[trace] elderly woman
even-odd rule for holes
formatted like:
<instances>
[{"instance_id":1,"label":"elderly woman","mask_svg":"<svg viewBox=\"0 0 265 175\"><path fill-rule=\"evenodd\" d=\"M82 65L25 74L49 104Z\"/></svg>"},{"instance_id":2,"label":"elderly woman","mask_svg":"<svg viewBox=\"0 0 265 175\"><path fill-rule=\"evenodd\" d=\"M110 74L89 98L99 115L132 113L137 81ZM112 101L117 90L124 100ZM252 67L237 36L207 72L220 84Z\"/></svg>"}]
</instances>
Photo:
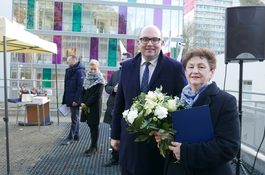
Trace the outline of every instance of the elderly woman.
<instances>
[{"instance_id":1,"label":"elderly woman","mask_svg":"<svg viewBox=\"0 0 265 175\"><path fill-rule=\"evenodd\" d=\"M232 175L233 173L231 167L230 162L237 154L240 144L240 131L239 118L237 110L237 103L235 97L221 90L217 87L216 83L211 80L214 74L216 67L216 61L215 54L211 51L205 48L194 48L186 53L183 59L183 66L186 71L186 75L189 85L183 88L181 95L182 100L185 102L187 108L205 105L209 105L214 132L214 139L205 143L204 142L198 143L190 143L186 142L182 143L175 142L171 142L172 146L168 146L172 152L168 155L166 160L164 174L168 175ZM161 142L161 136L155 136L157 142Z\"/></svg>"},{"instance_id":2,"label":"elderly woman","mask_svg":"<svg viewBox=\"0 0 265 175\"><path fill-rule=\"evenodd\" d=\"M80 103L82 107L81 120L81 122L87 122L88 126L90 127L91 141L91 145L89 149L84 152L88 155L86 156L91 156L93 153L97 151L97 144L99 132L99 125L101 113L102 103L102 94L104 86L105 81L100 71L99 70L99 63L96 59L92 59L89 64L89 71L87 75L83 85L83 89L80 95ZM84 105L89 108L90 108L90 112L87 111L87 108L84 108ZM86 111L83 110L86 109Z\"/></svg>"}]
</instances>

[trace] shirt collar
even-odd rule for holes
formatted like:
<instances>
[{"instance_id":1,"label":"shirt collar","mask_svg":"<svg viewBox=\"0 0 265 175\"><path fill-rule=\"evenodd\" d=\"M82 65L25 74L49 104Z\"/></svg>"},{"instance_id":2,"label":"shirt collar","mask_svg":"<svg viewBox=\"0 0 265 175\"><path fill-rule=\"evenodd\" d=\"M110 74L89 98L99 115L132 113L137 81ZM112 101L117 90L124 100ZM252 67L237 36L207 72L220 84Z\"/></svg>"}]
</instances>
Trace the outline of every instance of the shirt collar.
<instances>
[{"instance_id":1,"label":"shirt collar","mask_svg":"<svg viewBox=\"0 0 265 175\"><path fill-rule=\"evenodd\" d=\"M157 57L151 61L148 61L152 64L150 65L156 66L156 65L158 61L158 57ZM141 67L145 62L147 62L143 57L142 55L141 60L141 65L140 63Z\"/></svg>"}]
</instances>

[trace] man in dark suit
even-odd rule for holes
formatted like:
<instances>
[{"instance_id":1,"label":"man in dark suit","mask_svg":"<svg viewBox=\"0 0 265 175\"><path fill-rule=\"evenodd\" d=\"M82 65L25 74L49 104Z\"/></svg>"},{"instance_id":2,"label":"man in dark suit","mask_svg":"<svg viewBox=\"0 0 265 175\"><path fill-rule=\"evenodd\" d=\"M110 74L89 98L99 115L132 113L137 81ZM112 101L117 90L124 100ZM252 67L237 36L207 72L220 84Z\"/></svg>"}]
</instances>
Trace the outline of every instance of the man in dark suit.
<instances>
[{"instance_id":1,"label":"man in dark suit","mask_svg":"<svg viewBox=\"0 0 265 175\"><path fill-rule=\"evenodd\" d=\"M62 141L62 145L68 145L74 142L74 140L79 141L80 137L79 128L79 108L80 104L79 103L80 93L82 90L82 88L85 76L86 76L85 71L85 67L82 63L78 61L78 58L74 55L69 55L68 60L69 69L68 67L66 70L64 84L64 92L63 97L62 104L66 104L70 108L71 114L71 125L70 132L67 138L63 143Z\"/></svg>"},{"instance_id":2,"label":"man in dark suit","mask_svg":"<svg viewBox=\"0 0 265 175\"><path fill-rule=\"evenodd\" d=\"M120 74L121 69L123 61L133 57L131 53L123 53L120 60L120 69L116 71L114 71L110 78L108 82L105 86L105 90L109 95L109 97L107 101L107 107L104 118L104 122L110 124L111 127L112 125L111 119L112 120L111 114L114 108L114 103L116 94L118 87L118 85ZM113 165L118 165L119 157L119 151L116 150L112 148L112 152L111 154L112 156L110 160L106 162L105 162L103 166L108 167L112 166Z\"/></svg>"},{"instance_id":3,"label":"man in dark suit","mask_svg":"<svg viewBox=\"0 0 265 175\"><path fill-rule=\"evenodd\" d=\"M142 92L146 93L150 90L154 90L162 85L163 89L163 93L174 96L179 95L186 84L186 78L182 64L173 59L163 55L161 49L164 43L161 31L156 26L150 25L145 27L140 31L138 45L140 52L137 56L123 63L119 83L119 87L116 96L112 121L111 138L111 144L117 151L119 148L119 163L121 167L122 175L159 175L163 174L164 164L164 159L160 154L154 139L149 143L145 142L133 142L137 136L136 134L128 134L126 130L128 126L125 121L122 115L123 111L131 107L134 98L138 96ZM145 73L146 69L150 73L147 77ZM146 78L147 80L147 88L142 84L146 84Z\"/></svg>"}]
</instances>

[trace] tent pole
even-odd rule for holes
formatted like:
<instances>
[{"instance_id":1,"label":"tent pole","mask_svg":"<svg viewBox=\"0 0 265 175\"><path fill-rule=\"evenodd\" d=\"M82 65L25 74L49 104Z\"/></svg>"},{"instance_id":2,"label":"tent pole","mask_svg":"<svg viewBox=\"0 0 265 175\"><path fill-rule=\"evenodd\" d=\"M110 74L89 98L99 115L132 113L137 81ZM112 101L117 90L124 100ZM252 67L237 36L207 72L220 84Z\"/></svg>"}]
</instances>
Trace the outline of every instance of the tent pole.
<instances>
[{"instance_id":1,"label":"tent pole","mask_svg":"<svg viewBox=\"0 0 265 175\"><path fill-rule=\"evenodd\" d=\"M57 109L59 108L58 103L58 82L57 78L58 80L57 75L57 54L55 54L55 65L56 79L56 93L57 105ZM57 110L57 114L58 126L59 124L59 111Z\"/></svg>"},{"instance_id":2,"label":"tent pole","mask_svg":"<svg viewBox=\"0 0 265 175\"><path fill-rule=\"evenodd\" d=\"M9 153L9 141L8 124L8 108L7 91L7 75L6 71L7 73L6 66L7 68L6 59L6 38L7 37L3 36L3 50L4 60L3 58L4 62L3 66L4 68L4 90L5 98L4 96L5 100L5 118L3 118L3 119L6 124L6 148L7 164L7 173L8 175L10 174L10 170Z\"/></svg>"}]
</instances>

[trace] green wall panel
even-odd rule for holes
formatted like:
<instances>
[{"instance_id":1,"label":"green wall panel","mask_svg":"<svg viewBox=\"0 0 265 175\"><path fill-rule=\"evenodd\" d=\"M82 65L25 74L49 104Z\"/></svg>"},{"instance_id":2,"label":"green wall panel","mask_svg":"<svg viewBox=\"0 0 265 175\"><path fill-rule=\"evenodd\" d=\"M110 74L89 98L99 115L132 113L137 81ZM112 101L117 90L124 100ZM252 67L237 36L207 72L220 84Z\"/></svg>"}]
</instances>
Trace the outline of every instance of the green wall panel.
<instances>
[{"instance_id":1,"label":"green wall panel","mask_svg":"<svg viewBox=\"0 0 265 175\"><path fill-rule=\"evenodd\" d=\"M112 67L116 67L117 61L117 39L111 38L109 40L108 58L108 66Z\"/></svg>"},{"instance_id":2,"label":"green wall panel","mask_svg":"<svg viewBox=\"0 0 265 175\"><path fill-rule=\"evenodd\" d=\"M79 32L81 32L81 28L82 14L82 4L80 3L73 3L73 20L72 31Z\"/></svg>"},{"instance_id":3,"label":"green wall panel","mask_svg":"<svg viewBox=\"0 0 265 175\"><path fill-rule=\"evenodd\" d=\"M128 2L132 2L136 3L136 0L128 0Z\"/></svg>"},{"instance_id":4,"label":"green wall panel","mask_svg":"<svg viewBox=\"0 0 265 175\"><path fill-rule=\"evenodd\" d=\"M35 4L35 0L28 0L27 15L27 29L34 29L34 18Z\"/></svg>"},{"instance_id":5,"label":"green wall panel","mask_svg":"<svg viewBox=\"0 0 265 175\"><path fill-rule=\"evenodd\" d=\"M52 76L52 69L44 68L43 69L43 80L51 80ZM51 88L51 82L46 82L46 81L42 83L46 88Z\"/></svg>"}]
</instances>

